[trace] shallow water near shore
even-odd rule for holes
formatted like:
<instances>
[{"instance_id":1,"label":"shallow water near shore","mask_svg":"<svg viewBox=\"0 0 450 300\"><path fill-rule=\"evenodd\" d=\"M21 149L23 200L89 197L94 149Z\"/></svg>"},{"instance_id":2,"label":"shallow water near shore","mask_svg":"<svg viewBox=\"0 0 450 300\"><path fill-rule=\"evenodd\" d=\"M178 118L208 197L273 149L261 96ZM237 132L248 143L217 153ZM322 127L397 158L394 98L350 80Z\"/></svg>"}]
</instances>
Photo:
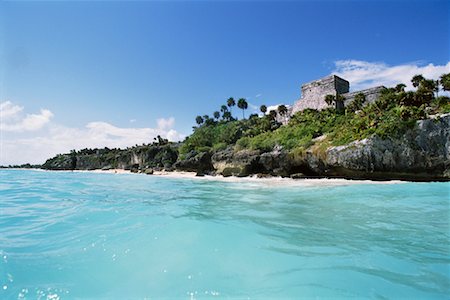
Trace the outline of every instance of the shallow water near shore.
<instances>
[{"instance_id":1,"label":"shallow water near shore","mask_svg":"<svg viewBox=\"0 0 450 300\"><path fill-rule=\"evenodd\" d=\"M35 299L110 298L115 299L174 298L178 299L345 298L399 298L446 299L450 293L450 183L401 183L395 184L343 181L338 184L310 183L287 185L270 184L266 181L224 181L127 174L109 174L66 172L43 172L28 170L0 170L0 299Z\"/></svg>"}]
</instances>

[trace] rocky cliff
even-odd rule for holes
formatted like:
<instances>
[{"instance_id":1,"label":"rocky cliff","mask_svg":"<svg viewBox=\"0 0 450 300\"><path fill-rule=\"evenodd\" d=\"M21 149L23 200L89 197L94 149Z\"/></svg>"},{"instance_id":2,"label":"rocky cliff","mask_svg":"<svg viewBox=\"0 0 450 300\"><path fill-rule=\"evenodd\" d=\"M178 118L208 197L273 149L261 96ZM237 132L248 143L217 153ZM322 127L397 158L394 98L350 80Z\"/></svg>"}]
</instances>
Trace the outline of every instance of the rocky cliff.
<instances>
[{"instance_id":1,"label":"rocky cliff","mask_svg":"<svg viewBox=\"0 0 450 300\"><path fill-rule=\"evenodd\" d=\"M449 180L450 176L450 115L447 114L436 118L418 121L416 127L408 131L400 137L383 139L377 136L373 136L360 141L356 141L344 146L330 147L320 150L320 138L318 139L319 143L302 153L295 154L277 147L270 152L265 152L246 150L235 152L232 147L215 153L211 157L211 164L215 173L225 176L245 176L256 174L262 176L266 175L299 177L336 177L366 179L442 180ZM183 164L178 163L178 169L182 169ZM204 166L209 164L205 161ZM191 166L190 170L196 169Z\"/></svg>"},{"instance_id":2,"label":"rocky cliff","mask_svg":"<svg viewBox=\"0 0 450 300\"><path fill-rule=\"evenodd\" d=\"M408 131L398 139L382 139L376 136L359 141L356 141L344 146L334 147L327 149L322 169L317 171L333 176L344 176L357 177L380 178L423 179L439 179L450 178L450 115L448 114L437 118L418 121L416 128Z\"/></svg>"},{"instance_id":3,"label":"rocky cliff","mask_svg":"<svg viewBox=\"0 0 450 300\"><path fill-rule=\"evenodd\" d=\"M178 154L179 144L155 145L141 146L123 150L115 149L106 149L86 150L60 155L46 161L42 168L56 170L84 170L117 168L143 172L150 168L196 172L200 174L208 174L228 176L278 176L298 178L313 177L334 177L383 180L392 179L417 180L450 180L450 113L417 122L416 126L399 137L383 139L375 135L343 146L329 146L323 143L325 137L316 138L313 146L300 153L289 152L278 146L266 153L256 150L247 150L235 151L233 146L214 153L193 151L180 160Z\"/></svg>"},{"instance_id":4,"label":"rocky cliff","mask_svg":"<svg viewBox=\"0 0 450 300\"><path fill-rule=\"evenodd\" d=\"M178 144L168 144L166 145L154 145L138 146L127 149L107 149L109 148L91 150L87 149L67 154L62 154L48 160L42 165L42 169L57 170L84 170L105 169L123 169L137 171L149 168L164 169L170 170L178 158Z\"/></svg>"}]
</instances>

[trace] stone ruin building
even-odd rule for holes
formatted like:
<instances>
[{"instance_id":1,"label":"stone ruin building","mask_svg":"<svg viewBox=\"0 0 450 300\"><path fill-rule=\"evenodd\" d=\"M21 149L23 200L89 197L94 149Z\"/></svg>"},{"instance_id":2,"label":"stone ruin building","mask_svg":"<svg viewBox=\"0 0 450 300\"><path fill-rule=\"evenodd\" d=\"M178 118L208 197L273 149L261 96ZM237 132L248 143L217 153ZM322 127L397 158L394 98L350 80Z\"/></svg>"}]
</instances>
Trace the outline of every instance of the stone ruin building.
<instances>
[{"instance_id":1,"label":"stone ruin building","mask_svg":"<svg viewBox=\"0 0 450 300\"><path fill-rule=\"evenodd\" d=\"M383 86L379 86L363 90L353 92L349 92L350 85L348 81L335 75L331 75L302 85L301 90L301 98L295 102L291 109L290 115L292 115L299 111L309 108L319 110L335 106L335 104L328 105L325 101L325 96L330 94L335 96L339 95L343 96L343 102L341 105L345 106L352 102L357 94L361 93L365 95L366 100L364 104L366 105L375 101L383 90L387 88Z\"/></svg>"}]
</instances>

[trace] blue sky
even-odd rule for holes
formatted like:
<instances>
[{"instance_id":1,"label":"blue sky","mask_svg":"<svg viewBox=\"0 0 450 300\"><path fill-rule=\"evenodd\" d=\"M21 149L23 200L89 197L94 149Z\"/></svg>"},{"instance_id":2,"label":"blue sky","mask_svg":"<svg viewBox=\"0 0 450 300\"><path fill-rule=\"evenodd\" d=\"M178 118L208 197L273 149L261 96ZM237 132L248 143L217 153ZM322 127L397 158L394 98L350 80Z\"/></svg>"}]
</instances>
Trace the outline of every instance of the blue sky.
<instances>
[{"instance_id":1,"label":"blue sky","mask_svg":"<svg viewBox=\"0 0 450 300\"><path fill-rule=\"evenodd\" d=\"M3 112L0 163L42 162L44 158L57 152L88 146L132 145L143 140L143 135L167 134L176 139L190 133L196 115L211 114L230 97L245 97L254 106L292 103L300 97L300 84L328 75L333 72L347 77L356 89L369 84L388 84L409 78L413 72L422 72L432 77L443 70L448 72L450 47L449 1L346 1L234 2L200 1L159 2L141 1L137 2L0 2L0 70L1 82L0 100ZM17 146L40 142L43 146L28 153L18 152ZM71 136L79 140L79 144L66 140Z\"/></svg>"}]
</instances>

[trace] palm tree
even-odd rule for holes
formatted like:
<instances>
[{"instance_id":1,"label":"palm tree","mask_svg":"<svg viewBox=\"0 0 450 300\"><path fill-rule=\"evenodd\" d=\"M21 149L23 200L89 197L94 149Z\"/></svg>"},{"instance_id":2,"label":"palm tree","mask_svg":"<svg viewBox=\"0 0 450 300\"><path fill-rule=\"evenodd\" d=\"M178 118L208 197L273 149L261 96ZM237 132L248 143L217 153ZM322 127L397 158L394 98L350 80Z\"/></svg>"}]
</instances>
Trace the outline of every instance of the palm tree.
<instances>
[{"instance_id":1,"label":"palm tree","mask_svg":"<svg viewBox=\"0 0 450 300\"><path fill-rule=\"evenodd\" d=\"M398 84L397 84L395 88L395 89L397 93L404 92L406 87L406 85L402 83Z\"/></svg>"},{"instance_id":2,"label":"palm tree","mask_svg":"<svg viewBox=\"0 0 450 300\"><path fill-rule=\"evenodd\" d=\"M438 79L434 81L435 83L434 90L436 94L436 98L439 97L439 91L441 83L439 79Z\"/></svg>"},{"instance_id":3,"label":"palm tree","mask_svg":"<svg viewBox=\"0 0 450 300\"><path fill-rule=\"evenodd\" d=\"M286 120L286 118L288 110L286 106L282 104L283 105L279 105L277 109L279 114L281 115L279 116L284 116L285 118L285 122Z\"/></svg>"},{"instance_id":4,"label":"palm tree","mask_svg":"<svg viewBox=\"0 0 450 300\"><path fill-rule=\"evenodd\" d=\"M267 111L267 106L266 105L262 105L260 106L260 110L265 116L265 114Z\"/></svg>"},{"instance_id":5,"label":"palm tree","mask_svg":"<svg viewBox=\"0 0 450 300\"><path fill-rule=\"evenodd\" d=\"M272 120L275 120L277 116L277 112L274 110L270 110L269 115Z\"/></svg>"},{"instance_id":6,"label":"palm tree","mask_svg":"<svg viewBox=\"0 0 450 300\"><path fill-rule=\"evenodd\" d=\"M218 120L220 117L220 112L219 111L215 111L213 114L214 118Z\"/></svg>"},{"instance_id":7,"label":"palm tree","mask_svg":"<svg viewBox=\"0 0 450 300\"><path fill-rule=\"evenodd\" d=\"M199 126L200 125L204 122L204 120L201 116L197 116L196 118L196 122Z\"/></svg>"},{"instance_id":8,"label":"palm tree","mask_svg":"<svg viewBox=\"0 0 450 300\"><path fill-rule=\"evenodd\" d=\"M412 83L414 87L418 87L423 80L424 82L425 78L421 75L415 75L411 80Z\"/></svg>"},{"instance_id":9,"label":"palm tree","mask_svg":"<svg viewBox=\"0 0 450 300\"><path fill-rule=\"evenodd\" d=\"M248 107L248 104L246 100L247 99L241 98L238 101L238 105L237 103L238 108L242 109L243 113L243 119L245 119L245 109L249 108Z\"/></svg>"},{"instance_id":10,"label":"palm tree","mask_svg":"<svg viewBox=\"0 0 450 300\"><path fill-rule=\"evenodd\" d=\"M235 106L236 104L236 103L233 97L230 97L227 101L227 105L230 109L230 113L232 113L232 106Z\"/></svg>"},{"instance_id":11,"label":"palm tree","mask_svg":"<svg viewBox=\"0 0 450 300\"><path fill-rule=\"evenodd\" d=\"M229 111L225 111L223 114L223 116L222 116L224 120L230 121L232 118L231 113Z\"/></svg>"},{"instance_id":12,"label":"palm tree","mask_svg":"<svg viewBox=\"0 0 450 300\"><path fill-rule=\"evenodd\" d=\"M444 91L450 91L450 73L446 74L441 75L440 80L440 84L441 84Z\"/></svg>"},{"instance_id":13,"label":"palm tree","mask_svg":"<svg viewBox=\"0 0 450 300\"><path fill-rule=\"evenodd\" d=\"M333 95L329 94L325 96L324 101L329 105L330 105L335 101L336 97Z\"/></svg>"},{"instance_id":14,"label":"palm tree","mask_svg":"<svg viewBox=\"0 0 450 300\"><path fill-rule=\"evenodd\" d=\"M421 93L430 95L430 93L432 97L434 97L433 93L438 93L439 85L437 81L429 79L423 79L420 83L418 89Z\"/></svg>"},{"instance_id":15,"label":"palm tree","mask_svg":"<svg viewBox=\"0 0 450 300\"><path fill-rule=\"evenodd\" d=\"M222 105L220 111L221 109L222 114L223 113L228 111L228 107L226 105Z\"/></svg>"}]
</instances>

